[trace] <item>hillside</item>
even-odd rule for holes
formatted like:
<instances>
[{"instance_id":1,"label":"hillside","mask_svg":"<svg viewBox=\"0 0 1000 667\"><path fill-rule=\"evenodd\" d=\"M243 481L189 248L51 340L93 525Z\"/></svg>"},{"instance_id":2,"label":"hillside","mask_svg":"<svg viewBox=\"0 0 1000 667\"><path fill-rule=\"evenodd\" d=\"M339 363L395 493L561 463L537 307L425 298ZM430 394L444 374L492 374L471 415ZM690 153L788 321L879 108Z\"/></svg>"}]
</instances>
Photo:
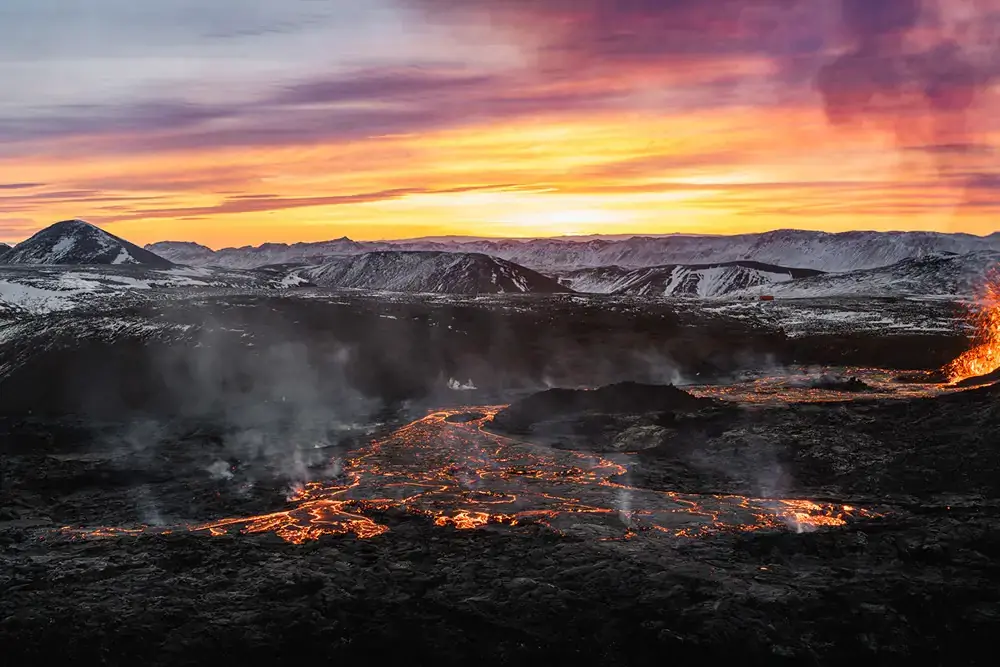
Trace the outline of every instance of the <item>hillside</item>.
<instances>
[{"instance_id":1,"label":"hillside","mask_svg":"<svg viewBox=\"0 0 1000 667\"><path fill-rule=\"evenodd\" d=\"M23 264L38 265L142 265L152 268L167 268L174 266L172 262L82 220L68 220L56 223L38 232L28 239L18 244L3 255L3 263L11 265Z\"/></svg>"},{"instance_id":2,"label":"hillside","mask_svg":"<svg viewBox=\"0 0 1000 667\"><path fill-rule=\"evenodd\" d=\"M601 267L574 271L562 275L559 281L579 292L644 296L687 296L707 298L725 296L755 288L768 288L772 285L821 274L816 270L790 268L748 261L699 265L671 265L630 270L620 267Z\"/></svg>"},{"instance_id":3,"label":"hillside","mask_svg":"<svg viewBox=\"0 0 1000 667\"><path fill-rule=\"evenodd\" d=\"M839 296L868 297L897 296L971 296L977 292L988 272L1000 266L1000 252L979 252L961 255L941 255L905 259L889 266L835 274L824 274L775 285L769 289L775 296L790 298L813 298Z\"/></svg>"},{"instance_id":4,"label":"hillside","mask_svg":"<svg viewBox=\"0 0 1000 667\"><path fill-rule=\"evenodd\" d=\"M422 251L378 251L335 260L319 266L303 270L298 274L316 285L343 288L408 292L466 294L532 293L537 292L549 293L571 291L552 279L536 272L506 261L476 253L453 253Z\"/></svg>"}]
</instances>

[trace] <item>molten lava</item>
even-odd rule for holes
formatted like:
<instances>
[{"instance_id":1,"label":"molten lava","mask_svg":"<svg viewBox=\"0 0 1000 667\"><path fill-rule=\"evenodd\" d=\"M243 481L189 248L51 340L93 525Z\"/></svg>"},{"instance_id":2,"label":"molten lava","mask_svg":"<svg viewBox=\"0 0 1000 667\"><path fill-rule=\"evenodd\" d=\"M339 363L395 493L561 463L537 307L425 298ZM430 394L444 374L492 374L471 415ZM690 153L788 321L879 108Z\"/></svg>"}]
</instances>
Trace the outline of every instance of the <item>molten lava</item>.
<instances>
[{"instance_id":1,"label":"molten lava","mask_svg":"<svg viewBox=\"0 0 1000 667\"><path fill-rule=\"evenodd\" d=\"M988 374L1000 368L1000 273L993 271L989 275L986 283L971 316L976 331L972 347L942 369L949 381L953 383L970 378Z\"/></svg>"},{"instance_id":2,"label":"molten lava","mask_svg":"<svg viewBox=\"0 0 1000 667\"><path fill-rule=\"evenodd\" d=\"M724 384L689 386L683 388L695 396L718 399L746 405L783 405L799 403L817 403L862 400L896 400L931 396L953 391L954 387L944 385L930 377L926 381L901 383L897 381L898 371L877 368L851 367L818 369L803 366L784 368L773 374L766 374ZM836 376L857 378L870 387L871 391L857 392L813 385L815 381L830 373Z\"/></svg>"},{"instance_id":3,"label":"molten lava","mask_svg":"<svg viewBox=\"0 0 1000 667\"><path fill-rule=\"evenodd\" d=\"M459 410L435 412L361 448L345 461L338 481L308 483L290 501L289 509L256 516L236 517L183 527L190 531L219 537L235 531L245 534L273 533L289 543L299 544L325 536L352 534L358 538L373 538L390 530L367 514L392 509L430 518L436 526L470 530L493 524L519 525L536 524L566 535L593 536L599 539L629 539L639 534L695 537L720 532L791 528L799 532L821 526L840 526L853 519L875 516L872 512L847 506L800 500L758 499L741 496L684 494L633 487L613 481L628 470L620 464L596 455L537 447L494 434L482 429L501 408L487 407L478 410L485 416L469 421L450 420ZM143 528L64 529L62 533L77 537L109 537L167 532Z\"/></svg>"}]
</instances>

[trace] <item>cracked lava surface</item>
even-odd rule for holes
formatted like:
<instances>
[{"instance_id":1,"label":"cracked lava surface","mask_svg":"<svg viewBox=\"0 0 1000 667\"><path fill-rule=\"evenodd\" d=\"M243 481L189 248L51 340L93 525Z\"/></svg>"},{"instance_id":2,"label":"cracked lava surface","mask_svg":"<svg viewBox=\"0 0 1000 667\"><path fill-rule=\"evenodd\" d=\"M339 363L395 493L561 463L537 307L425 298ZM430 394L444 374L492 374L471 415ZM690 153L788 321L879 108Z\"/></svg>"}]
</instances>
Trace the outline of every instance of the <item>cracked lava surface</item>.
<instances>
[{"instance_id":1,"label":"cracked lava surface","mask_svg":"<svg viewBox=\"0 0 1000 667\"><path fill-rule=\"evenodd\" d=\"M470 530L489 524L541 524L558 533L604 540L624 540L640 532L667 537L694 537L720 532L783 528L799 532L876 516L874 512L850 506L797 499L759 499L742 496L683 494L632 487L627 484L627 456L619 462L591 454L558 450L517 441L483 429L502 406L435 411L353 452L343 463L341 475L335 480L308 483L294 494L288 509L261 515L225 518L207 523L166 528L136 527L86 529L65 526L60 533L77 539L166 533L184 530L212 535L273 533L290 543L301 544L324 535L353 534L359 538L372 538L390 530L370 515L380 510L397 509L430 518L438 526Z\"/></svg>"}]
</instances>

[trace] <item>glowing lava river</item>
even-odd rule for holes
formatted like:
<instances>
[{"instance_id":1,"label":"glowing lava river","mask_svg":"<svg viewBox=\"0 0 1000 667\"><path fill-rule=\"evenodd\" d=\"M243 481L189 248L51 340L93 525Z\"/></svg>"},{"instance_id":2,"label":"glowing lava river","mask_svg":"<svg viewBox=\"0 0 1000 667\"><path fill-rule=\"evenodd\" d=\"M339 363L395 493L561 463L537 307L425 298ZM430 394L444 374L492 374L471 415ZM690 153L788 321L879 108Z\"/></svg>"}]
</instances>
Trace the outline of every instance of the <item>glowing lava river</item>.
<instances>
[{"instance_id":1,"label":"glowing lava river","mask_svg":"<svg viewBox=\"0 0 1000 667\"><path fill-rule=\"evenodd\" d=\"M427 517L439 526L470 530L489 524L539 524L561 534L605 540L626 539L640 532L667 537L695 537L719 532L767 529L810 530L820 526L840 526L852 520L877 516L872 512L849 506L788 499L761 499L729 495L695 495L636 488L616 481L628 473L623 464L591 454L553 449L520 442L483 430L500 408L496 406L434 412L360 448L343 462L342 471L336 480L309 483L290 500L291 508L263 515L227 518L211 522L174 528L212 535L273 533L296 545L327 535L353 534L359 538L372 538L390 530L376 519L379 510L395 509ZM66 527L61 532L72 537L87 538L172 532L148 527L87 529Z\"/></svg>"}]
</instances>

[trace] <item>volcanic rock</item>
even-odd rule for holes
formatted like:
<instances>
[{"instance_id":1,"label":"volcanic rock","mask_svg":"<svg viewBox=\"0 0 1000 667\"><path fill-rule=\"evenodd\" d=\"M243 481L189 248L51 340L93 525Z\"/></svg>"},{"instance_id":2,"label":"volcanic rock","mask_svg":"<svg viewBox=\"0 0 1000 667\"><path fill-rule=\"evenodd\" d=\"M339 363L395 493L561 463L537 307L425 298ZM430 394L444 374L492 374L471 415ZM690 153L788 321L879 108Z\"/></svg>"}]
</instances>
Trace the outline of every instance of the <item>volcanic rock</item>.
<instances>
[{"instance_id":1,"label":"volcanic rock","mask_svg":"<svg viewBox=\"0 0 1000 667\"><path fill-rule=\"evenodd\" d=\"M648 385L631 382L624 382L592 390L552 389L535 394L514 403L494 416L491 428L501 432L525 435L530 434L534 440L560 448L596 451L639 451L661 445L677 421L677 413L691 413L718 405L713 399L697 398L671 385Z\"/></svg>"},{"instance_id":2,"label":"volcanic rock","mask_svg":"<svg viewBox=\"0 0 1000 667\"><path fill-rule=\"evenodd\" d=\"M853 392L866 392L875 391L872 387L863 381L856 377L845 378L836 376L824 375L816 379L810 380L805 384L810 388L830 391Z\"/></svg>"},{"instance_id":3,"label":"volcanic rock","mask_svg":"<svg viewBox=\"0 0 1000 667\"><path fill-rule=\"evenodd\" d=\"M983 375L966 378L954 384L958 387L977 387L997 383L995 382L1000 382L1000 369L999 369Z\"/></svg>"},{"instance_id":4,"label":"volcanic rock","mask_svg":"<svg viewBox=\"0 0 1000 667\"><path fill-rule=\"evenodd\" d=\"M558 416L573 415L583 413L619 414L638 414L650 412L677 411L693 411L716 404L710 399L698 398L672 385L650 385L631 382L624 382L590 390L556 388L537 393L515 402L495 416L494 425L505 430L518 431L528 428L535 423Z\"/></svg>"}]
</instances>

